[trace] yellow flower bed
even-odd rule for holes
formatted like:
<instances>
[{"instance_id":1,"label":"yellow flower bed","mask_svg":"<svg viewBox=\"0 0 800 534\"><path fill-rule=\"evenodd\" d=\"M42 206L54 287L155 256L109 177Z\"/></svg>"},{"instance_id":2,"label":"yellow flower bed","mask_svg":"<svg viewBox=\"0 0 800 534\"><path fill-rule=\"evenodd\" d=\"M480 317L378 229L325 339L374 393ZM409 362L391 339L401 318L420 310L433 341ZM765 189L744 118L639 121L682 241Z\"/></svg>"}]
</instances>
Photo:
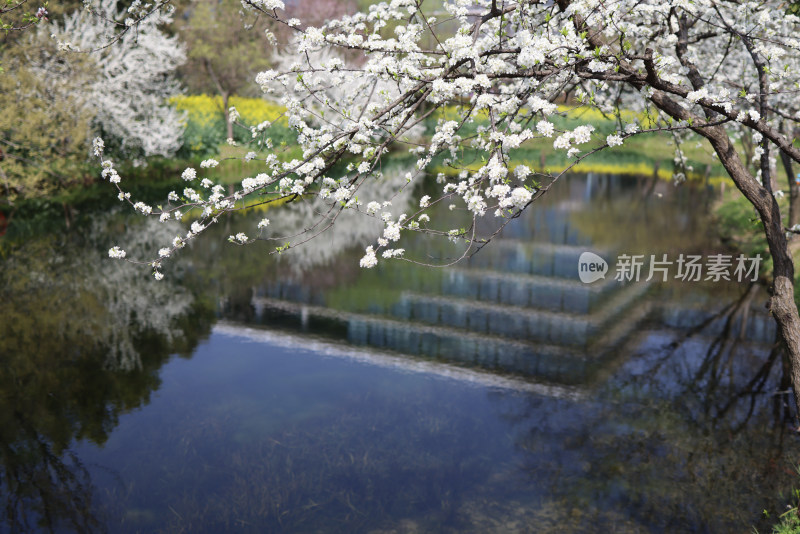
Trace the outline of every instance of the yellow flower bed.
<instances>
[{"instance_id":1,"label":"yellow flower bed","mask_svg":"<svg viewBox=\"0 0 800 534\"><path fill-rule=\"evenodd\" d=\"M583 120L591 124L596 124L599 122L609 122L615 120L612 115L605 116L597 109L586 106L561 104L557 107L559 112L564 114L567 118ZM449 105L439 109L432 116L446 120L458 120L461 118L457 107L453 105ZM642 124L646 124L650 121L645 113L637 113L623 109L622 114L623 120L630 122L636 119ZM488 114L486 110L482 110L474 116L480 120L487 118Z\"/></svg>"},{"instance_id":2,"label":"yellow flower bed","mask_svg":"<svg viewBox=\"0 0 800 534\"><path fill-rule=\"evenodd\" d=\"M223 112L222 97L201 94L199 95L182 95L171 97L169 101L176 109L187 114L187 120L196 124L201 128L209 126L214 122L218 120ZM286 125L285 108L277 104L258 98L249 98L232 96L229 100L229 105L235 107L239 113L243 122L251 125L255 125L265 121L275 121L279 124Z\"/></svg>"}]
</instances>

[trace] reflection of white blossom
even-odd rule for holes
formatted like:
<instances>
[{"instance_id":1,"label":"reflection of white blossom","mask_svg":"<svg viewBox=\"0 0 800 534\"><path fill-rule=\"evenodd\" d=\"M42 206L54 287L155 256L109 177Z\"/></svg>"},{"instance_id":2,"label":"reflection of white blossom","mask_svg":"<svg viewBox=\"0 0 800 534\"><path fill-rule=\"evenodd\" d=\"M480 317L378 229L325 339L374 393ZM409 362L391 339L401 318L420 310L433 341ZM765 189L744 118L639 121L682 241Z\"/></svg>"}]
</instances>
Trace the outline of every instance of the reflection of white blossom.
<instances>
[{"instance_id":1,"label":"reflection of white blossom","mask_svg":"<svg viewBox=\"0 0 800 534\"><path fill-rule=\"evenodd\" d=\"M281 237L295 235L308 228L312 221L322 220L321 224L316 228L317 233L328 225L332 217L336 216L335 224L322 235L308 243L284 252L292 266L298 272L329 263L344 250L373 241L383 233L385 224L380 218L365 214L373 211L365 208L377 199L392 198L391 204L382 209L395 217L412 206L412 189L407 184L406 175L408 168L392 168L386 170L381 178L372 179L356 193L363 210L345 209L340 212L337 204L319 197L306 198L278 208L270 220L268 237L278 240L279 245L286 241L296 241L292 239L281 240Z\"/></svg>"},{"instance_id":2,"label":"reflection of white blossom","mask_svg":"<svg viewBox=\"0 0 800 534\"><path fill-rule=\"evenodd\" d=\"M98 344L109 348L106 364L109 368L130 370L141 366L140 356L134 346L134 338L138 333L147 332L162 336L169 342L181 336L181 332L174 327L176 319L188 312L194 300L190 292L183 287L169 283L176 278L171 277L156 283L137 266L126 262L109 260L102 258L100 243L106 240L114 218L119 215L110 214L95 218L87 231L89 242L85 250L61 261L81 263L80 269L87 273L82 287L72 289L92 295L104 306L106 323L95 330ZM125 240L127 251L138 256L151 255L157 245L184 231L178 222L161 223L152 218L137 218L126 225L127 230L115 238Z\"/></svg>"}]
</instances>

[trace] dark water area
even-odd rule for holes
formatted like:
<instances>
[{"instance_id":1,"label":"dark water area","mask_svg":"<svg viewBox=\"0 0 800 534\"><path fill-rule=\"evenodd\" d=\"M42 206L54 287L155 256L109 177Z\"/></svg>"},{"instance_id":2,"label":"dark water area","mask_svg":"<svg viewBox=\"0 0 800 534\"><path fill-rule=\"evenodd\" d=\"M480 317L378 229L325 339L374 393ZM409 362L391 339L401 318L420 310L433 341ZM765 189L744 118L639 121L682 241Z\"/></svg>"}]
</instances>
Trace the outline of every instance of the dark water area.
<instances>
[{"instance_id":1,"label":"dark water area","mask_svg":"<svg viewBox=\"0 0 800 534\"><path fill-rule=\"evenodd\" d=\"M368 532L737 532L768 531L798 482L798 438L791 432L788 388L763 287L744 281L690 281L662 280L615 281L615 260L622 255L724 255L706 212L720 192L629 177L575 174L566 178L476 254L449 268L436 268L389 260L370 270L357 267L365 246L382 232L379 220L342 216L332 233L280 256L266 254L274 245L233 246L226 238L241 231L251 234L264 212L227 218L165 269L166 279L156 283L145 269L104 258L109 247L120 243L132 257L146 257L186 230L187 222L162 224L113 210L88 214L70 232L3 243L0 282L0 532ZM424 263L447 263L464 250L446 240L411 234L401 241L407 257ZM271 236L287 234L321 209L312 202L299 202L269 211ZM578 257L590 250L609 262L606 278L585 285L578 277ZM443 206L431 219L446 228L465 225L464 214ZM425 190L395 195L393 213L413 210ZM501 220L487 220L478 231L489 236Z\"/></svg>"}]
</instances>

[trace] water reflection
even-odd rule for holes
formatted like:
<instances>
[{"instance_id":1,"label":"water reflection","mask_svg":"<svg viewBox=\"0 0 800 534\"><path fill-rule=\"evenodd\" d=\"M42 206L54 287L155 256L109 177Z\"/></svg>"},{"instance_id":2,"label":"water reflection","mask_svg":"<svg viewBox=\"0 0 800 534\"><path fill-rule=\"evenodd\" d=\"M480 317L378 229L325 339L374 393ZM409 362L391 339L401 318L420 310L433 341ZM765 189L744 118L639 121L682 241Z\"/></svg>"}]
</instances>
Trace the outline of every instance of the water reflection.
<instances>
[{"instance_id":1,"label":"water reflection","mask_svg":"<svg viewBox=\"0 0 800 534\"><path fill-rule=\"evenodd\" d=\"M743 284L617 283L612 278L586 286L577 279L577 258L587 248L611 258L618 253L714 253L702 210L707 199L696 191L667 189L657 181L592 175L568 177L522 218L511 221L496 240L457 268L438 270L388 262L371 271L357 268L365 244L377 236L382 225L359 215L339 220L330 236L277 258L226 243L227 235L250 231L264 214L227 218L183 258L184 269L155 284L145 273L98 257L113 243L125 241L131 255L160 244L182 231L157 224L147 228L115 214L98 216L80 238L33 241L9 254L0 273L4 312L0 327L0 389L4 406L0 438L5 521L11 531L216 532L473 532L744 531L797 479L786 467L797 459L793 438L784 434L788 407L778 391L786 388L781 354L774 349L775 328L763 307L763 288ZM272 235L287 235L327 206L299 201L270 212ZM412 235L401 245L418 258L448 258L459 253L449 242ZM405 212L424 191L402 191L392 208ZM445 210L437 216L459 227L461 214ZM395 191L405 172L398 170L385 181ZM211 306L220 321L208 339ZM192 359L168 359L176 351Z\"/></svg>"},{"instance_id":2,"label":"water reflection","mask_svg":"<svg viewBox=\"0 0 800 534\"><path fill-rule=\"evenodd\" d=\"M511 222L496 241L458 268L441 271L385 264L375 271L352 271L361 249L341 251L317 276L252 278L250 290L238 307L251 307L247 326L298 333L404 355L406 369L416 368L412 361L465 366L487 375L511 378L492 394L498 410L512 425L519 466L495 465L481 485L492 495L462 494L450 510L457 522L418 509L408 528L507 532L532 524L539 531L605 532L614 528L636 531L725 531L746 529L758 520L766 502L754 496L776 496L796 478L787 467L796 455L784 424L791 415L785 395L773 393L787 388L781 353L775 348L775 325L764 309L765 293L761 286L732 283L619 284L611 279L589 286L577 282L577 257L587 248L611 257L618 253L712 253L718 251L701 209L709 200L695 191L671 191L658 182L589 175L572 177L525 217ZM405 247L439 258L454 254L447 245L419 238ZM341 274L342 284L331 284L322 272ZM547 384L533 391L521 384ZM221 315L235 306L230 300Z\"/></svg>"},{"instance_id":3,"label":"water reflection","mask_svg":"<svg viewBox=\"0 0 800 534\"><path fill-rule=\"evenodd\" d=\"M140 252L175 229L144 222L137 224L113 214L96 217L81 235L33 240L4 250L8 255L0 272L0 300L3 309L0 324L0 484L4 525L12 532L55 531L65 527L78 532L91 532L102 527L92 508L92 482L81 460L69 449L75 440L88 440L102 445L117 425L120 414L147 404L151 393L159 387L158 370L174 351L190 354L199 337L209 331L208 313L181 284L155 285L140 270L125 263L104 261L101 251L107 250L109 239L126 238Z\"/></svg>"},{"instance_id":4,"label":"water reflection","mask_svg":"<svg viewBox=\"0 0 800 534\"><path fill-rule=\"evenodd\" d=\"M218 225L209 229L204 239L194 242L188 255L182 261L191 263L203 281L202 285L222 303L225 317L248 322L254 320L254 311L250 301L255 287L264 279L282 280L300 287L308 285L333 288L351 283L362 273L357 261L342 261L344 255L351 258L358 248L363 256L364 247L382 233L383 224L380 219L350 210L340 211L337 204L315 197L307 199L300 199L266 212L271 222L264 236L270 239L249 247L233 247L227 241L228 236L241 232L250 234L265 214L262 210L245 216L228 216ZM409 210L414 194L405 177L408 168L400 163L384 168L383 176L358 193L359 199L365 206L369 201L390 198L392 203L382 210L396 215ZM335 225L309 242L287 250L276 256L266 255L288 242L295 244L326 227L334 216ZM311 225L316 229L302 237L297 236Z\"/></svg>"},{"instance_id":5,"label":"water reflection","mask_svg":"<svg viewBox=\"0 0 800 534\"><path fill-rule=\"evenodd\" d=\"M382 233L384 225L380 218L367 216L354 210L341 210L335 201L314 196L297 200L280 208L267 229L266 236L278 246L288 241L294 243L298 241L297 235L317 221L322 222L313 225L314 230L306 235L315 238L304 245L289 250L282 254L283 264L289 268L294 276L301 276L314 268L330 266L344 250L361 244L373 242ZM413 190L405 176L415 168L395 164L386 168L381 177L371 180L357 191L358 200L365 206L372 201L384 202L388 200L392 203L382 208L381 213L390 213L395 218L410 208L413 200ZM318 233L330 225L330 230Z\"/></svg>"},{"instance_id":6,"label":"water reflection","mask_svg":"<svg viewBox=\"0 0 800 534\"><path fill-rule=\"evenodd\" d=\"M734 300L745 290L743 284L623 283L613 280L613 270L605 280L588 286L577 279L578 256L586 250L598 251L610 260L618 253L656 252L683 253L713 250L713 241L706 235L692 195L653 196L660 186L607 176L572 176L525 217L513 220L493 242L463 264L447 270L434 270L406 264L385 263L373 272L354 269L360 249L347 250L337 241L337 255L304 277L274 275L253 279L248 302L228 303L233 307L251 307L249 322L292 328L342 339L354 345L364 345L506 373L568 384L589 384L609 374L609 362L617 360L625 345L642 325L652 321L669 328L696 326L720 311L722 302ZM751 297L747 306L747 329L737 339L762 344L773 343L774 323ZM440 258L456 255L448 243L419 236L409 238L404 245L410 252ZM708 321L705 334L713 335L722 327L720 321ZM457 217L443 210L434 216L439 220ZM483 225L483 234L490 234L495 228ZM334 281L323 273L335 273Z\"/></svg>"},{"instance_id":7,"label":"water reflection","mask_svg":"<svg viewBox=\"0 0 800 534\"><path fill-rule=\"evenodd\" d=\"M625 531L687 532L739 532L756 522L761 510L753 495L777 495L797 478L790 465L797 459L796 438L790 432L788 407L780 396L773 395L785 379L776 350L766 343L742 340L747 331L747 309L759 289L755 288L690 330L667 328L654 322L647 323L630 345L635 350L588 402L581 405L562 403L558 405L530 397L504 413L520 434L517 443L524 456L523 471L548 488L550 512L559 518L564 532L602 532L621 525Z\"/></svg>"}]
</instances>

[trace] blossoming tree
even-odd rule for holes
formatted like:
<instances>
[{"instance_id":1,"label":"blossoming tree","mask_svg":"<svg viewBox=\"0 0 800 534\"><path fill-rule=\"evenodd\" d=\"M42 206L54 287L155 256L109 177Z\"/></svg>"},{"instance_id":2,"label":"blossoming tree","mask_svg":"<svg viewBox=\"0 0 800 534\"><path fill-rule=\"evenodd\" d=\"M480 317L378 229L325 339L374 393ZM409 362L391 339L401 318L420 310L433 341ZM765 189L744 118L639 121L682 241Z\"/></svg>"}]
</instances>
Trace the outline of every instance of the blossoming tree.
<instances>
[{"instance_id":1,"label":"blossoming tree","mask_svg":"<svg viewBox=\"0 0 800 534\"><path fill-rule=\"evenodd\" d=\"M123 191L112 162L103 159L104 175L117 184L120 196L140 212L167 220L195 211L197 218L188 234L176 236L150 263L159 279L163 262L226 212L242 208L246 196L262 202L317 196L328 205L288 246L296 246L331 228L342 211L354 210L383 220L384 232L365 251L362 268L402 254L395 244L404 233L422 231L465 242L465 252L478 245L474 222L485 215L505 222L536 202L563 173L542 175L514 162L514 152L528 140L546 138L575 162L624 143L628 138L657 131L692 132L706 139L740 192L752 203L762 222L774 264L771 308L791 358L795 400L800 401L800 322L793 292L794 271L781 212L771 188L777 154L800 163L800 153L778 124L796 122L798 115L783 103L796 98L800 72L799 20L775 0L724 2L717 0L548 0L453 0L431 10L420 0L393 0L318 27L303 27L298 20L284 18L281 0L243 0L243 7L295 30L297 61L285 71L263 71L255 79L265 92L283 96L289 125L296 130L302 157L285 162L270 154L232 195L192 168L183 172L183 180L200 184L172 194L163 210L136 201ZM397 216L382 211L391 197L364 206L357 193L378 181L382 159L390 149L406 148L417 154L416 170L406 176L408 183L419 182L436 157L454 172L438 175L439 194L424 197L419 207ZM589 123L561 131L551 119L558 112L554 100L570 91L582 104L617 118L618 132L599 137ZM452 204L470 214L474 225L459 230L440 226L426 211L436 203ZM751 172L737 150L735 140L744 131L757 143L757 172ZM448 107L427 142L420 142L406 133L443 107ZM253 138L263 147L271 148L268 123L253 129ZM363 59L348 65L334 55L315 53L329 48L349 57L360 53ZM638 112L648 121L625 121L624 109ZM334 164L347 160L347 173L333 175ZM240 233L231 240L244 245L257 239ZM472 165L469 154L484 154L483 164ZM337 99L330 98L333 87L346 88ZM125 252L116 246L109 255L123 259ZM269 239L263 224L253 232ZM217 160L207 160L201 167L215 167ZM100 141L95 150L102 158Z\"/></svg>"},{"instance_id":2,"label":"blossoming tree","mask_svg":"<svg viewBox=\"0 0 800 534\"><path fill-rule=\"evenodd\" d=\"M49 24L40 24L37 28L9 34L0 45L0 63L6 71L0 73L0 92L3 96L0 117L0 202L12 205L17 198L49 195L61 187L82 182L89 142L93 133L102 133L117 152L127 157L170 156L180 147L183 128L180 114L168 104L167 98L181 90L174 78L174 69L185 60L184 46L174 37L169 36L161 30L170 20L169 14L134 5L125 11L118 10L115 0L98 0L90 10L77 9ZM59 11L71 7L65 2L57 6ZM118 25L114 19L125 17Z\"/></svg>"},{"instance_id":3,"label":"blossoming tree","mask_svg":"<svg viewBox=\"0 0 800 534\"><path fill-rule=\"evenodd\" d=\"M80 98L97 113L92 122L95 128L114 140L120 151L129 156L172 156L180 147L183 130L180 113L168 105L167 98L181 92L173 72L186 60L185 47L178 39L163 32L161 28L171 22L170 13L165 11L148 12L138 23L134 17L145 8L135 5L126 10L119 10L114 0L99 0L90 12L78 10L67 16L62 23L46 29L59 40L62 48L84 51L96 51L91 56L96 63L97 74L87 87L82 87ZM115 19L124 19L118 31ZM54 55L49 62L56 62L62 59ZM124 31L135 25L135 31Z\"/></svg>"}]
</instances>

